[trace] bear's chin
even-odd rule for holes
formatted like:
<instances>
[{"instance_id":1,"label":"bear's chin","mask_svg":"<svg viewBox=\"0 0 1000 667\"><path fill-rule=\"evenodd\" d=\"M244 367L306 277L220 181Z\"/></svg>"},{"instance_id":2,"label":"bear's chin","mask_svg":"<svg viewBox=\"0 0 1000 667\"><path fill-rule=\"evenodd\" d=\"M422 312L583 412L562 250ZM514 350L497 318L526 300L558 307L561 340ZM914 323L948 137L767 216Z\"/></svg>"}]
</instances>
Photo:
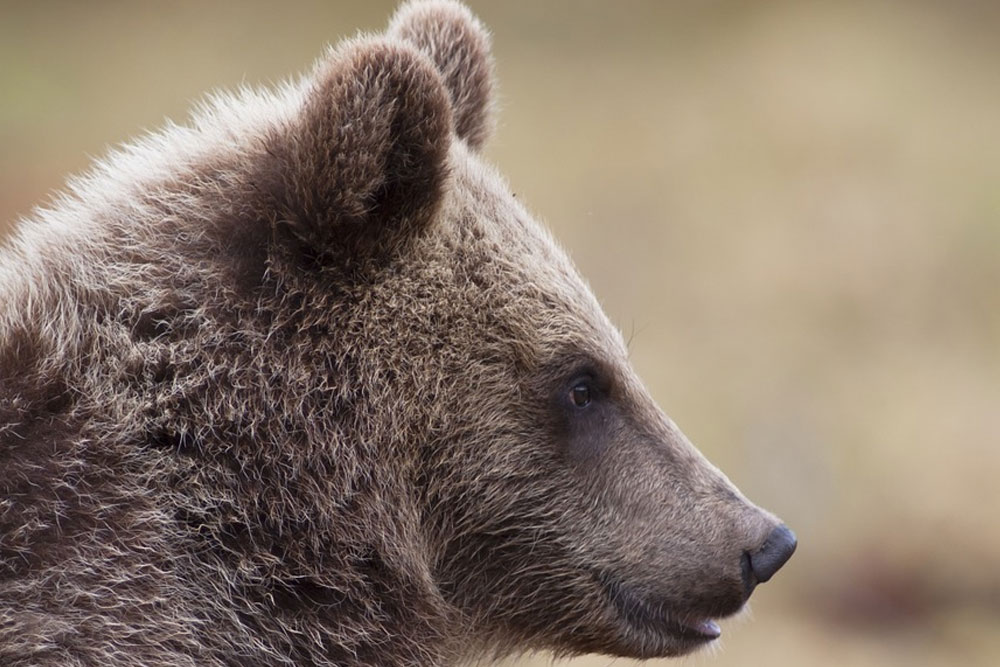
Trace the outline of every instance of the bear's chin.
<instances>
[{"instance_id":1,"label":"bear's chin","mask_svg":"<svg viewBox=\"0 0 1000 667\"><path fill-rule=\"evenodd\" d=\"M625 657L643 659L678 656L690 653L710 644L721 636L721 630L716 619L735 614L743 608L745 600L741 597L727 602L721 608L713 603L713 612L709 614L698 610L696 603L689 608L677 608L676 604L641 593L635 588L607 573L600 573L595 575L618 628L618 641L612 652Z\"/></svg>"}]
</instances>

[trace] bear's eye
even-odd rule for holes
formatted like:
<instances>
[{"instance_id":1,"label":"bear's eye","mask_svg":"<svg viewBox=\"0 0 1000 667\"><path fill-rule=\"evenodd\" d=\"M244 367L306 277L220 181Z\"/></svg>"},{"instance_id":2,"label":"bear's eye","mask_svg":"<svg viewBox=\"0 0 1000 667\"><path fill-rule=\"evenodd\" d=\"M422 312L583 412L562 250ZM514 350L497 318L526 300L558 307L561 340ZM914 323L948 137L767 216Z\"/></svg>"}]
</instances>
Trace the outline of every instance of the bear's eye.
<instances>
[{"instance_id":1,"label":"bear's eye","mask_svg":"<svg viewBox=\"0 0 1000 667\"><path fill-rule=\"evenodd\" d=\"M592 399L590 386L587 383L581 382L572 387L570 391L570 398L574 406L580 408L584 408L590 404Z\"/></svg>"}]
</instances>

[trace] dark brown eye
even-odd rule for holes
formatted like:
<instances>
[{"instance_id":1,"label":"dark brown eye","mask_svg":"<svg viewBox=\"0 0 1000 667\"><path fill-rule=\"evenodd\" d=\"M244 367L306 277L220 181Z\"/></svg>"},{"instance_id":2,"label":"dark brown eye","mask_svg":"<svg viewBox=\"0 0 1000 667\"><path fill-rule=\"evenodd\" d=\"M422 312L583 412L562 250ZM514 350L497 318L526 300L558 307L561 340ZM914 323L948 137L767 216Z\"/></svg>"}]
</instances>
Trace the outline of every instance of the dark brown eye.
<instances>
[{"instance_id":1,"label":"dark brown eye","mask_svg":"<svg viewBox=\"0 0 1000 667\"><path fill-rule=\"evenodd\" d=\"M581 408L585 407L591 403L591 390L589 385L585 383L579 383L570 390L570 397L572 402L576 407Z\"/></svg>"}]
</instances>

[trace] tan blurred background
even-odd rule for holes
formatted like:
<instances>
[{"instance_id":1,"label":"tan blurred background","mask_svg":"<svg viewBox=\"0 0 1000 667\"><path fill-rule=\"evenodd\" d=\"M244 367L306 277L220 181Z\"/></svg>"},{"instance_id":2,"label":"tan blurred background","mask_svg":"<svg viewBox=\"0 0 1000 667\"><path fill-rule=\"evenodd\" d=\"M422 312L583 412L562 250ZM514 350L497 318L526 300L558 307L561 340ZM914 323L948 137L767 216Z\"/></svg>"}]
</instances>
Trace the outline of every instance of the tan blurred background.
<instances>
[{"instance_id":1,"label":"tan blurred background","mask_svg":"<svg viewBox=\"0 0 1000 667\"><path fill-rule=\"evenodd\" d=\"M752 619L725 623L721 648L685 659L694 665L1000 665L1000 38L1000 8L989 2L636 2L470 2L494 32L503 110L489 153L523 200L554 228L630 341L634 363L666 410L750 497L784 517L800 536L800 551L781 574L754 595ZM208 89L273 82L304 69L329 40L383 26L395 2L371 2L3 3L0 7L0 234L107 147L177 119ZM576 665L630 665L629 661L587 657ZM538 655L518 664L547 665L551 658Z\"/></svg>"}]
</instances>

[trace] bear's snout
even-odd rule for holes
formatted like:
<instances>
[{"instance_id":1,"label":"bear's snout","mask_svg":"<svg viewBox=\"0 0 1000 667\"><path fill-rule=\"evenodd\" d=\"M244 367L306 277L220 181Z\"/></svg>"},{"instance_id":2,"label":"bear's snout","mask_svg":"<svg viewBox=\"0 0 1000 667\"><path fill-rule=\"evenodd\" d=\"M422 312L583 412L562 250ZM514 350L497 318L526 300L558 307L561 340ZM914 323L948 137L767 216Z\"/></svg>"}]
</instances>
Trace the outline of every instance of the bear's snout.
<instances>
[{"instance_id":1,"label":"bear's snout","mask_svg":"<svg viewBox=\"0 0 1000 667\"><path fill-rule=\"evenodd\" d=\"M795 534L783 523L772 530L761 546L755 550L744 552L742 566L743 581L747 596L752 592L756 584L768 581L789 559L796 549L797 541Z\"/></svg>"}]
</instances>

